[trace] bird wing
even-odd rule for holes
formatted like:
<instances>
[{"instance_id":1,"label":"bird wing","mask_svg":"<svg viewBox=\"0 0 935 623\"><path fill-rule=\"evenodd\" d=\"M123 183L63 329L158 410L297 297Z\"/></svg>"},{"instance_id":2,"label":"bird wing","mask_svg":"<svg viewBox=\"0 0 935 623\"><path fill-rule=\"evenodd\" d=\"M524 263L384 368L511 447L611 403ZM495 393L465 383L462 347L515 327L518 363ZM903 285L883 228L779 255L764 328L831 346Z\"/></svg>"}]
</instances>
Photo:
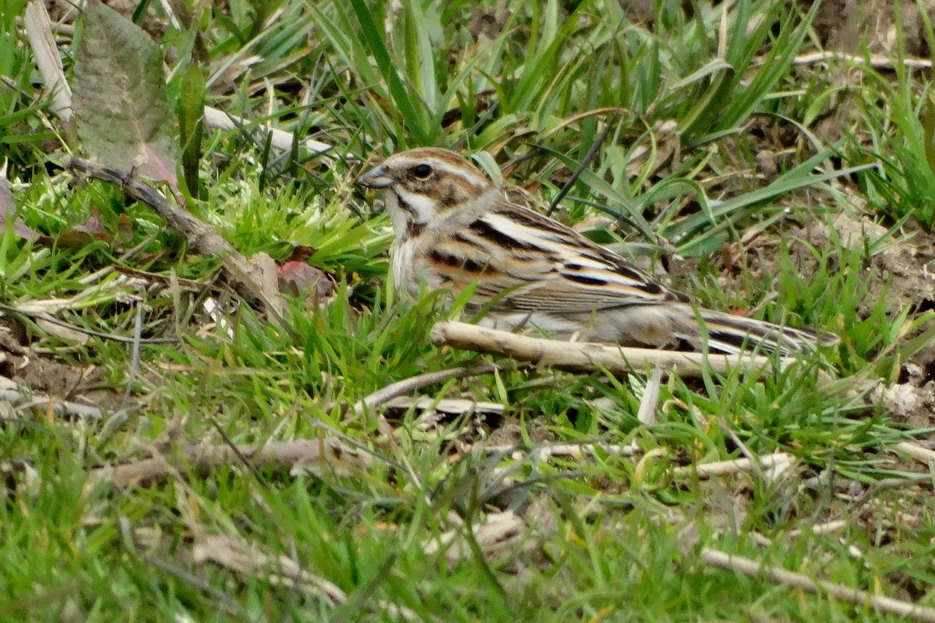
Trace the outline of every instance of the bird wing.
<instances>
[{"instance_id":1,"label":"bird wing","mask_svg":"<svg viewBox=\"0 0 935 623\"><path fill-rule=\"evenodd\" d=\"M521 206L503 200L497 206L478 215L436 239L426 253L427 260L441 280L459 288L477 282L473 302L481 306L491 302L491 309L498 312L519 311L554 313L575 313L628 306L687 300L685 296L663 286L620 256L596 244L568 227Z\"/></svg>"}]
</instances>

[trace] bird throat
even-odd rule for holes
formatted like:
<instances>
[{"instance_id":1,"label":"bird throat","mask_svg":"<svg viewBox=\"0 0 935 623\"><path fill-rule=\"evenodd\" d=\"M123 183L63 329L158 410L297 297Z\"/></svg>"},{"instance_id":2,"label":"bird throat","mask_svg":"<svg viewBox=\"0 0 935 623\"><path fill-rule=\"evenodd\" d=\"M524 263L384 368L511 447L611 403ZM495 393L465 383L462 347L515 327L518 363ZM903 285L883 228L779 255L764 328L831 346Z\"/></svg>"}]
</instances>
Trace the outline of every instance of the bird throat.
<instances>
[{"instance_id":1,"label":"bird throat","mask_svg":"<svg viewBox=\"0 0 935 623\"><path fill-rule=\"evenodd\" d=\"M423 233L425 229L433 219L437 217L436 207L432 199L425 195L413 193L403 189L392 189L387 191L385 199L387 210L391 219L396 236L400 241L416 237Z\"/></svg>"}]
</instances>

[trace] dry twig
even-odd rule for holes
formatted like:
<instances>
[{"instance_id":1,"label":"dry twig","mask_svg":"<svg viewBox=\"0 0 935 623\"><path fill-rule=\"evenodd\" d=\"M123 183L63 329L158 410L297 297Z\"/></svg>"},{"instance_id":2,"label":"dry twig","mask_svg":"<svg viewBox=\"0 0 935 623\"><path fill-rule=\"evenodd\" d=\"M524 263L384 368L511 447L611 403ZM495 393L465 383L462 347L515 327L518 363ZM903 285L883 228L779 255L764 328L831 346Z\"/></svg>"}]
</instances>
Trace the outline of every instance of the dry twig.
<instances>
[{"instance_id":1,"label":"dry twig","mask_svg":"<svg viewBox=\"0 0 935 623\"><path fill-rule=\"evenodd\" d=\"M273 321L282 325L284 304L278 293L274 265L270 275L272 259L262 265L254 264L238 252L211 227L204 223L182 208L172 203L154 188L126 172L72 156L65 156L62 163L69 170L116 185L128 196L149 206L163 218L170 227L182 235L196 252L204 256L222 258L224 267L238 293L253 305L261 305Z\"/></svg>"},{"instance_id":2,"label":"dry twig","mask_svg":"<svg viewBox=\"0 0 935 623\"><path fill-rule=\"evenodd\" d=\"M162 344L179 343L179 338L147 338L127 337L88 329L57 318L47 313L29 308L30 301L20 306L9 306L0 304L0 313L7 313L18 314L34 319L43 329L48 330L47 326L40 323L47 323L86 336L91 336L122 343L135 344ZM73 337L71 341L76 341Z\"/></svg>"},{"instance_id":3,"label":"dry twig","mask_svg":"<svg viewBox=\"0 0 935 623\"><path fill-rule=\"evenodd\" d=\"M788 538L795 538L805 533L813 534L817 535L830 534L844 530L848 527L849 522L845 520L832 520L823 523L815 524L803 529L793 529L787 533Z\"/></svg>"},{"instance_id":4,"label":"dry twig","mask_svg":"<svg viewBox=\"0 0 935 623\"><path fill-rule=\"evenodd\" d=\"M861 606L870 606L882 612L892 613L928 623L935 623L935 608L919 606L912 603L873 594L838 583L822 580L814 580L804 574L796 573L780 567L767 565L752 559L705 547L701 552L701 559L705 564L751 577L763 577L783 585L795 588L812 593L826 593L834 598Z\"/></svg>"},{"instance_id":5,"label":"dry twig","mask_svg":"<svg viewBox=\"0 0 935 623\"><path fill-rule=\"evenodd\" d=\"M639 453L640 449L634 444L621 445L608 443L603 441L584 441L575 443L559 443L543 444L527 448L514 444L510 445L494 444L477 446L479 451L488 454L501 454L508 455L517 460L521 459L526 455L533 456L540 461L546 461L553 457L566 458L580 460L588 454L606 453L610 455L633 456Z\"/></svg>"},{"instance_id":6,"label":"dry twig","mask_svg":"<svg viewBox=\"0 0 935 623\"><path fill-rule=\"evenodd\" d=\"M788 466L793 460L792 456L784 452L781 452L758 457L755 462L749 458L745 458L686 466L676 470L677 475L691 472L695 472L699 478L704 478L729 475L737 473L751 472L760 469L766 470L773 469L782 469Z\"/></svg>"},{"instance_id":7,"label":"dry twig","mask_svg":"<svg viewBox=\"0 0 935 623\"><path fill-rule=\"evenodd\" d=\"M204 107L204 123L209 127L221 130L232 130L236 128L243 128L252 124L250 121L211 107ZM294 138L293 134L285 131L260 125L256 126L257 131L265 135L269 133L271 145L277 149L290 153L293 149ZM323 154L331 150L332 146L322 142L311 139L300 140L300 146L315 154Z\"/></svg>"},{"instance_id":8,"label":"dry twig","mask_svg":"<svg viewBox=\"0 0 935 623\"><path fill-rule=\"evenodd\" d=\"M497 355L504 355L516 360L554 367L573 372L589 372L603 370L613 374L624 374L650 366L672 370L683 377L699 377L706 368L723 374L735 366L751 371L769 368L773 360L763 356L710 354L612 346L593 343L581 343L535 338L460 322L439 322L431 329L431 340L434 345ZM793 358L780 358L780 365L791 363Z\"/></svg>"},{"instance_id":9,"label":"dry twig","mask_svg":"<svg viewBox=\"0 0 935 623\"><path fill-rule=\"evenodd\" d=\"M398 396L412 392L416 390L454 378L466 378L494 372L502 368L489 362L469 367L461 367L422 374L393 383L367 396L353 407L355 414L360 415L364 413L369 409L382 404Z\"/></svg>"},{"instance_id":10,"label":"dry twig","mask_svg":"<svg viewBox=\"0 0 935 623\"><path fill-rule=\"evenodd\" d=\"M305 593L315 595L332 606L346 601L346 595L340 587L301 568L292 560L285 556L272 556L260 550L257 546L247 547L225 536L205 535L197 540L192 551L193 560L197 564L211 562L231 570L240 575L251 578L259 574L265 574L272 585L282 585L298 589Z\"/></svg>"},{"instance_id":11,"label":"dry twig","mask_svg":"<svg viewBox=\"0 0 935 623\"><path fill-rule=\"evenodd\" d=\"M194 563L201 564L211 562L228 569L246 579L251 579L263 573L271 584L289 587L322 600L331 607L348 602L348 596L339 586L300 567L297 562L286 556L266 553L257 545L249 547L225 536L205 535L198 539L192 551ZM411 609L378 599L375 603L377 609L403 620L414 620L418 618Z\"/></svg>"},{"instance_id":12,"label":"dry twig","mask_svg":"<svg viewBox=\"0 0 935 623\"><path fill-rule=\"evenodd\" d=\"M935 451L929 449L911 442L901 442L896 445L896 449L902 451L918 461L931 465L935 465Z\"/></svg>"},{"instance_id":13,"label":"dry twig","mask_svg":"<svg viewBox=\"0 0 935 623\"><path fill-rule=\"evenodd\" d=\"M526 523L512 511L491 513L479 524L472 526L472 532L485 557L492 560L516 548L526 531ZM465 538L464 529L459 527L430 538L421 544L426 556L433 556L442 550L447 561L451 564L470 558L472 552Z\"/></svg>"},{"instance_id":14,"label":"dry twig","mask_svg":"<svg viewBox=\"0 0 935 623\"><path fill-rule=\"evenodd\" d=\"M223 466L241 463L245 457L258 469L269 467L289 470L296 466L310 466L316 463L324 464L334 469L350 466L365 467L369 462L365 456L336 439L323 437L315 439L305 439L283 442L269 442L265 444L227 445L208 445L191 447L171 456L161 455L122 465L110 465L93 469L91 477L92 482L110 482L118 486L147 486L162 483L179 469L187 468L199 476L204 476Z\"/></svg>"},{"instance_id":15,"label":"dry twig","mask_svg":"<svg viewBox=\"0 0 935 623\"><path fill-rule=\"evenodd\" d=\"M0 375L0 402L6 402L11 404L17 412L33 408L40 409L56 416L68 416L82 418L99 419L103 416L100 408L70 401L66 401L50 395L36 395L31 390L5 378Z\"/></svg>"},{"instance_id":16,"label":"dry twig","mask_svg":"<svg viewBox=\"0 0 935 623\"><path fill-rule=\"evenodd\" d=\"M72 116L72 93L65 76L61 59L52 33L53 27L45 4L40 0L29 0L25 10L24 24L37 66L45 84L46 90L51 96L50 110L63 121L68 122Z\"/></svg>"},{"instance_id":17,"label":"dry twig","mask_svg":"<svg viewBox=\"0 0 935 623\"><path fill-rule=\"evenodd\" d=\"M859 65L869 64L872 68L894 70L898 63L909 69L927 69L932 67L931 59L911 58L903 58L899 61L887 55L872 55L868 57L835 51L820 51L796 56L792 62L797 65L807 65L834 60L853 63Z\"/></svg>"}]
</instances>

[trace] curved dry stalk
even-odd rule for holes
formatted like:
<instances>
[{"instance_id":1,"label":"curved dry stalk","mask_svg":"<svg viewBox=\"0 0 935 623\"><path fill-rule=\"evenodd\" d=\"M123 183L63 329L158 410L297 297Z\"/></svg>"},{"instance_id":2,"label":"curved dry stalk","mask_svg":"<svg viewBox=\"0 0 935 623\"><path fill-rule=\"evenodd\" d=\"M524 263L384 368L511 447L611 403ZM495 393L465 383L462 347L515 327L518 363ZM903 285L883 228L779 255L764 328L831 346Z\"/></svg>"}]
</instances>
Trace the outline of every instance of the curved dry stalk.
<instances>
[{"instance_id":1,"label":"curved dry stalk","mask_svg":"<svg viewBox=\"0 0 935 623\"><path fill-rule=\"evenodd\" d=\"M355 414L360 415L366 412L366 410L382 404L394 398L410 392L454 378L465 378L494 372L502 368L489 362L469 367L462 367L421 374L391 384L374 392L355 404L354 409Z\"/></svg>"}]
</instances>

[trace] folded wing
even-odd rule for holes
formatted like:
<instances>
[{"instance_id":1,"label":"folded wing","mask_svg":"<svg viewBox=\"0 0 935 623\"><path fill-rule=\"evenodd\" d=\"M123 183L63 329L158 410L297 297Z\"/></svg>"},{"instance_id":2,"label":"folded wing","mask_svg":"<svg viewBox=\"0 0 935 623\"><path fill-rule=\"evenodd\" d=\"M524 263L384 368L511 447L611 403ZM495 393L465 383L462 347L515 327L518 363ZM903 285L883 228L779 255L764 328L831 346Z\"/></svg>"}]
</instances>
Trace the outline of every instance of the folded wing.
<instances>
[{"instance_id":1,"label":"folded wing","mask_svg":"<svg viewBox=\"0 0 935 623\"><path fill-rule=\"evenodd\" d=\"M458 287L477 280L476 303L483 304L495 299L493 311L529 311L558 313L582 313L624 306L654 304L669 301L684 301L688 298L663 286L632 264L574 231L523 207L509 203L479 216L435 244L427 259L438 266L439 272L454 276Z\"/></svg>"}]
</instances>

